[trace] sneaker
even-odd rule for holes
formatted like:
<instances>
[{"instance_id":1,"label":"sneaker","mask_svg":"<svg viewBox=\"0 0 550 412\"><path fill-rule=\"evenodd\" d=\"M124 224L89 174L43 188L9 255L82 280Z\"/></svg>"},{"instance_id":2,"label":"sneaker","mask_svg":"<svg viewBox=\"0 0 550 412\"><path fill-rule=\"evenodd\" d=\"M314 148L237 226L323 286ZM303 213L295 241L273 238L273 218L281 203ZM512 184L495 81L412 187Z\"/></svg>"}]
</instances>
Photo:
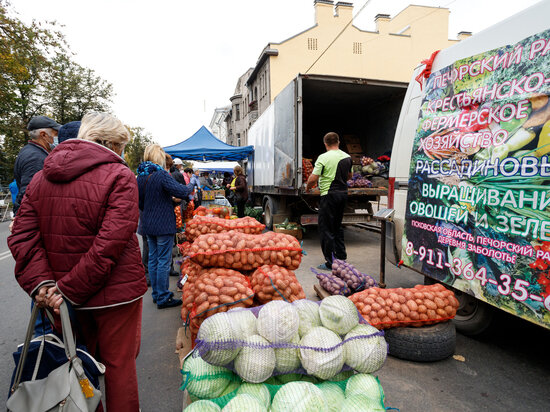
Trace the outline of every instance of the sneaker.
<instances>
[{"instance_id":1,"label":"sneaker","mask_svg":"<svg viewBox=\"0 0 550 412\"><path fill-rule=\"evenodd\" d=\"M318 266L317 265L317 269L328 271L331 271L332 270L331 267L330 267L325 263L322 264Z\"/></svg>"},{"instance_id":2,"label":"sneaker","mask_svg":"<svg viewBox=\"0 0 550 412\"><path fill-rule=\"evenodd\" d=\"M172 297L165 302L157 305L158 309L162 309L167 308L179 306L182 304L182 300L180 299L175 299Z\"/></svg>"}]
</instances>

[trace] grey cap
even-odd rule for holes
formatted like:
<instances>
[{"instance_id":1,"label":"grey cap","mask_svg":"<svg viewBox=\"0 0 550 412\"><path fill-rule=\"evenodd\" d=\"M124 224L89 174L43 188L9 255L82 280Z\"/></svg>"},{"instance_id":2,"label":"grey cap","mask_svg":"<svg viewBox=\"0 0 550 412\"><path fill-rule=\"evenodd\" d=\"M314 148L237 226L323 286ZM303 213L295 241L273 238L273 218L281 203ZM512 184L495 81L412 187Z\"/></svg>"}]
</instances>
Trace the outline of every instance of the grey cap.
<instances>
[{"instance_id":1,"label":"grey cap","mask_svg":"<svg viewBox=\"0 0 550 412\"><path fill-rule=\"evenodd\" d=\"M56 122L52 119L46 116L34 116L29 122L27 126L27 130L29 131L46 128L51 128L58 131L62 126Z\"/></svg>"}]
</instances>

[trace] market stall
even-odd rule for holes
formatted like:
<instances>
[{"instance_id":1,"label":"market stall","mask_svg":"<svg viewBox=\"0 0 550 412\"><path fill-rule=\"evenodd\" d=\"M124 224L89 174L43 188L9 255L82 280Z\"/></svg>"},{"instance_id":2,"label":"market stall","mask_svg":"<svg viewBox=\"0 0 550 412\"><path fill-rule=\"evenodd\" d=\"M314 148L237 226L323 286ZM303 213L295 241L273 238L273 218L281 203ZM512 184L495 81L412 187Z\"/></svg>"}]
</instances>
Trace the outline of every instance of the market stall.
<instances>
[{"instance_id":1,"label":"market stall","mask_svg":"<svg viewBox=\"0 0 550 412\"><path fill-rule=\"evenodd\" d=\"M204 125L199 130L190 137L175 145L164 147L164 151L174 157L184 160L211 161L237 161L245 159L254 152L254 146L246 146L238 147L227 144L216 138Z\"/></svg>"}]
</instances>

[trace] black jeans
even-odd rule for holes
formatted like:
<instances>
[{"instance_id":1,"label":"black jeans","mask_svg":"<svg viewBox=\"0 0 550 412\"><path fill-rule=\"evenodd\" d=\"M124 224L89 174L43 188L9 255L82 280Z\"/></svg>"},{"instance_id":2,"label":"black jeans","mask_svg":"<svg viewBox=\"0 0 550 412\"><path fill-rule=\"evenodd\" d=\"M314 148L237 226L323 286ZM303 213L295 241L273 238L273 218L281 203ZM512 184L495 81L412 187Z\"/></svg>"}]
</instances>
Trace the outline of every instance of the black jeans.
<instances>
[{"instance_id":1,"label":"black jeans","mask_svg":"<svg viewBox=\"0 0 550 412\"><path fill-rule=\"evenodd\" d=\"M237 217L240 218L244 217L244 212L246 201L241 199L242 200L236 200L235 205L237 209Z\"/></svg>"},{"instance_id":2,"label":"black jeans","mask_svg":"<svg viewBox=\"0 0 550 412\"><path fill-rule=\"evenodd\" d=\"M344 192L330 192L326 195L320 197L320 206L318 222L322 251L326 261L327 266L331 268L332 262L332 254L338 259L346 260L347 256L344 241L344 233L342 221L348 195Z\"/></svg>"}]
</instances>

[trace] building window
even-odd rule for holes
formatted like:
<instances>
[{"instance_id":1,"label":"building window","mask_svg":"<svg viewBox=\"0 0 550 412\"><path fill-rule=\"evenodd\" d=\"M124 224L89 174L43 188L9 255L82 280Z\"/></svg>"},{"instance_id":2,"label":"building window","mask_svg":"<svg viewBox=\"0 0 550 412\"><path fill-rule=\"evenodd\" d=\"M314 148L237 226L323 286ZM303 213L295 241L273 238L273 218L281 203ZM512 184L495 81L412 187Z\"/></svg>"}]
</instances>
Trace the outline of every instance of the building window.
<instances>
[{"instance_id":1,"label":"building window","mask_svg":"<svg viewBox=\"0 0 550 412\"><path fill-rule=\"evenodd\" d=\"M236 104L235 109L235 119L236 121L240 120L240 105L238 104Z\"/></svg>"},{"instance_id":2,"label":"building window","mask_svg":"<svg viewBox=\"0 0 550 412\"><path fill-rule=\"evenodd\" d=\"M362 54L362 43L358 42L353 42L353 54Z\"/></svg>"},{"instance_id":3,"label":"building window","mask_svg":"<svg viewBox=\"0 0 550 412\"><path fill-rule=\"evenodd\" d=\"M317 50L317 38L308 38L308 50Z\"/></svg>"},{"instance_id":4,"label":"building window","mask_svg":"<svg viewBox=\"0 0 550 412\"><path fill-rule=\"evenodd\" d=\"M237 138L237 146L241 146L241 140L240 135L238 132L236 136Z\"/></svg>"}]
</instances>

